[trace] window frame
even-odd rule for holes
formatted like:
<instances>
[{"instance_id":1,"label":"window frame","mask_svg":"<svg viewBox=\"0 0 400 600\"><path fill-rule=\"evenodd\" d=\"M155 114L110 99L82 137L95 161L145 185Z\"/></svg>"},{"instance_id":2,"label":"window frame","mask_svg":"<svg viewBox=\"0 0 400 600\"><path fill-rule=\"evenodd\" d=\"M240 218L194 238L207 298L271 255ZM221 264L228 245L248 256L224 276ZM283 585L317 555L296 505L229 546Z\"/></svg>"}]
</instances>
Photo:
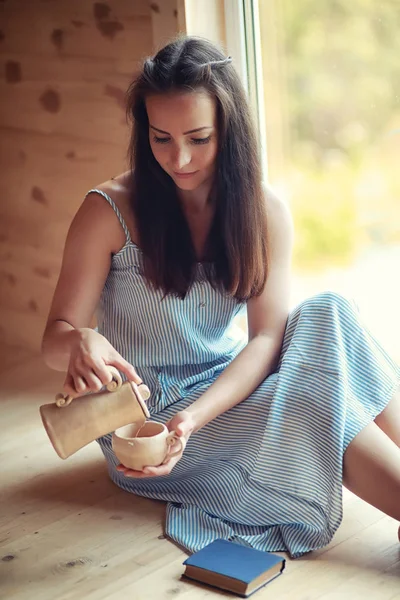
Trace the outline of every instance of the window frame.
<instances>
[{"instance_id":1,"label":"window frame","mask_svg":"<svg viewBox=\"0 0 400 600\"><path fill-rule=\"evenodd\" d=\"M225 0L225 21L227 52L233 59L235 67L238 72L246 91L257 129L260 143L262 172L264 178L268 180L268 158L266 132L263 77L261 43L260 24L259 19L258 0Z\"/></svg>"}]
</instances>

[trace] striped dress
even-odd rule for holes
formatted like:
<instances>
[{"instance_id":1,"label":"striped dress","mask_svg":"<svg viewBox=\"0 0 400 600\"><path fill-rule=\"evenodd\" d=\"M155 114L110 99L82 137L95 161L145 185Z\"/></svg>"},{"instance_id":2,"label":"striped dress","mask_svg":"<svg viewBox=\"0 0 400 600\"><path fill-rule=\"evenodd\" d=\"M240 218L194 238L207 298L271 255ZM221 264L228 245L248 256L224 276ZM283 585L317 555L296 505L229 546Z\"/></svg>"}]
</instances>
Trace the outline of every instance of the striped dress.
<instances>
[{"instance_id":1,"label":"striped dress","mask_svg":"<svg viewBox=\"0 0 400 600\"><path fill-rule=\"evenodd\" d=\"M230 539L266 551L288 551L293 558L328 544L342 520L342 456L353 437L383 410L399 384L400 370L361 323L353 303L333 292L325 292L302 302L289 316L278 366L247 399L215 419L191 436L182 457L169 475L138 480L127 478L115 469L118 462L112 450L110 433L98 440L107 462L111 479L125 491L166 502L166 534L189 551L196 551L217 538ZM162 299L162 293L148 287L143 275L141 250L131 240L128 228L112 199L101 190L89 190L100 194L112 206L126 234L126 244L113 258L98 308L98 329L124 358L132 364L152 392L148 405L152 420L164 422L199 398L247 343L245 337L232 328L232 321L245 307L227 294L214 290L207 280L202 265L198 263L196 281L184 300L171 296Z\"/></svg>"}]
</instances>

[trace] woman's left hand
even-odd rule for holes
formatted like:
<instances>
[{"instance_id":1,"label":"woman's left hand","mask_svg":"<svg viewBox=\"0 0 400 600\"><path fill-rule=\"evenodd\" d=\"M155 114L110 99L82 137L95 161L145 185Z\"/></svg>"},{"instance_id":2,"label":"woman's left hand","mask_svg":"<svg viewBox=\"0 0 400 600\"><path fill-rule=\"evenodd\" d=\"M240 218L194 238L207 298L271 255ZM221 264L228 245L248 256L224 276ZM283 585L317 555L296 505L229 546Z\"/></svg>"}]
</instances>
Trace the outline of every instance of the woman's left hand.
<instances>
[{"instance_id":1,"label":"woman's left hand","mask_svg":"<svg viewBox=\"0 0 400 600\"><path fill-rule=\"evenodd\" d=\"M195 427L195 423L192 414L183 410L177 413L171 420L165 424L170 432L175 431L177 437L179 437L179 441L173 444L170 450L172 455L181 445L181 451L176 455L170 458L167 457L166 461L162 465L155 467L144 467L143 471L138 471L127 468L120 464L116 469L127 477L134 478L142 478L168 475L176 464L180 459L186 446L188 440Z\"/></svg>"}]
</instances>

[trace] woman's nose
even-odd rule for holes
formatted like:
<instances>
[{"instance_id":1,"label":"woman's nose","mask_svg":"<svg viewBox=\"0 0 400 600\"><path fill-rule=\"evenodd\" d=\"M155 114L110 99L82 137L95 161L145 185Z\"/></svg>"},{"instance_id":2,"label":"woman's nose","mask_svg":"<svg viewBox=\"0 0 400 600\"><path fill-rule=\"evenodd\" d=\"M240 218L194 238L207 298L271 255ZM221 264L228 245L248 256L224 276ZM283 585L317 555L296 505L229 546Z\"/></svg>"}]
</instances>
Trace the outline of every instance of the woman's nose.
<instances>
[{"instance_id":1,"label":"woman's nose","mask_svg":"<svg viewBox=\"0 0 400 600\"><path fill-rule=\"evenodd\" d=\"M172 159L173 167L175 171L179 171L191 162L191 157L190 150L184 147L176 149L173 155Z\"/></svg>"}]
</instances>

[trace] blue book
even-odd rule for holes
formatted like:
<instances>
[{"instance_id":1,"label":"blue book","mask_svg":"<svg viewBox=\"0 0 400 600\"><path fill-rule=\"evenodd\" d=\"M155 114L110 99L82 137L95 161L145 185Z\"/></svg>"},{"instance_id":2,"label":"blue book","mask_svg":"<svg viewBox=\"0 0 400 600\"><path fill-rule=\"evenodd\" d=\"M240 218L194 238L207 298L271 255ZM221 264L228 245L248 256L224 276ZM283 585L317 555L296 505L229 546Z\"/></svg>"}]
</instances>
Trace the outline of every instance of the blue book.
<instances>
[{"instance_id":1,"label":"blue book","mask_svg":"<svg viewBox=\"0 0 400 600\"><path fill-rule=\"evenodd\" d=\"M213 542L191 556L183 563L186 567L184 574L185 577L222 589L226 590L243 597L247 597L282 573L285 567L285 559L277 555L261 551L236 543L221 539L217 539Z\"/></svg>"}]
</instances>

